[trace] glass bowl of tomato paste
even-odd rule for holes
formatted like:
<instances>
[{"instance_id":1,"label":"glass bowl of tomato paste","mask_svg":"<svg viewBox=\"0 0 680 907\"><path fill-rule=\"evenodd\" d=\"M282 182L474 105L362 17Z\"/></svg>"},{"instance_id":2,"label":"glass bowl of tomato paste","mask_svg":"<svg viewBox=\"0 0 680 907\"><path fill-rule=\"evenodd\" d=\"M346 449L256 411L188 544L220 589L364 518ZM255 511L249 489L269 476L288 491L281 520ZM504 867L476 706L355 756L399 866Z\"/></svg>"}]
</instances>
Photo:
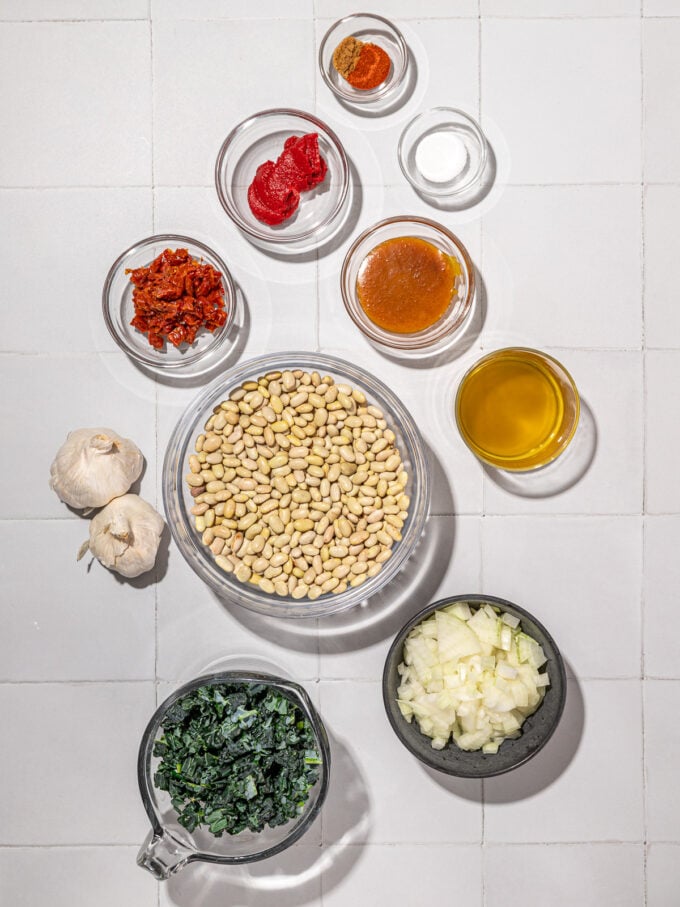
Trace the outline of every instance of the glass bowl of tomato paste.
<instances>
[{"instance_id":1,"label":"glass bowl of tomato paste","mask_svg":"<svg viewBox=\"0 0 680 907\"><path fill-rule=\"evenodd\" d=\"M111 266L105 281L102 298L104 320L115 342L134 360L153 369L176 370L189 368L194 372L207 361L210 368L227 343L236 310L236 293L231 275L219 255L200 241L182 235L158 234L137 242L122 253Z\"/></svg>"},{"instance_id":2,"label":"glass bowl of tomato paste","mask_svg":"<svg viewBox=\"0 0 680 907\"><path fill-rule=\"evenodd\" d=\"M291 109L272 109L256 113L236 126L225 139L218 154L215 170L216 190L225 212L250 241L262 248L284 254L300 254L317 248L335 235L342 225L347 209L350 175L347 158L339 139L329 127L311 114Z\"/></svg>"}]
</instances>

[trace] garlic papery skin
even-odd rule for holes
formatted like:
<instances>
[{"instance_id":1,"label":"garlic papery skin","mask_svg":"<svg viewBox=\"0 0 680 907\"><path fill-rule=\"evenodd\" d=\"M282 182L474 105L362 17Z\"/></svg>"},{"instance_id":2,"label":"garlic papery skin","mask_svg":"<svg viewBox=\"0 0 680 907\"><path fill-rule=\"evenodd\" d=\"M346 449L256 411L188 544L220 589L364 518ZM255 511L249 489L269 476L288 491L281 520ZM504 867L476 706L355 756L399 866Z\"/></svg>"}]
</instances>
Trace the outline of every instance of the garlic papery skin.
<instances>
[{"instance_id":1,"label":"garlic papery skin","mask_svg":"<svg viewBox=\"0 0 680 907\"><path fill-rule=\"evenodd\" d=\"M130 440L122 437L109 428L84 428L72 431L58 451L50 469L50 486L63 502L76 509L91 509L104 506L115 498L125 494L141 474L144 460L141 450Z\"/></svg>"},{"instance_id":2,"label":"garlic papery skin","mask_svg":"<svg viewBox=\"0 0 680 907\"><path fill-rule=\"evenodd\" d=\"M89 549L104 566L124 576L132 578L151 570L154 566L165 522L152 506L135 494L126 494L113 500L91 519L89 543L84 544L79 553L79 558Z\"/></svg>"}]
</instances>

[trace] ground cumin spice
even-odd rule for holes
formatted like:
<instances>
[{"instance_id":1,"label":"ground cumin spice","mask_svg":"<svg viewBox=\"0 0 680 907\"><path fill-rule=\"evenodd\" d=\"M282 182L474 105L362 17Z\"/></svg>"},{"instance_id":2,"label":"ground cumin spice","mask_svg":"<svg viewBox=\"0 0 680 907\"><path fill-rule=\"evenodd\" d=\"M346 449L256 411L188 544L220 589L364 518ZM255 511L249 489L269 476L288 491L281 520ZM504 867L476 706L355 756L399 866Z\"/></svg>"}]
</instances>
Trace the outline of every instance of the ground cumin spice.
<instances>
[{"instance_id":1,"label":"ground cumin spice","mask_svg":"<svg viewBox=\"0 0 680 907\"><path fill-rule=\"evenodd\" d=\"M391 63L389 55L378 45L371 43L365 43L351 36L344 39L335 50L333 56L333 63L338 73L355 88L361 90L370 90L377 87L385 81L390 71Z\"/></svg>"}]
</instances>

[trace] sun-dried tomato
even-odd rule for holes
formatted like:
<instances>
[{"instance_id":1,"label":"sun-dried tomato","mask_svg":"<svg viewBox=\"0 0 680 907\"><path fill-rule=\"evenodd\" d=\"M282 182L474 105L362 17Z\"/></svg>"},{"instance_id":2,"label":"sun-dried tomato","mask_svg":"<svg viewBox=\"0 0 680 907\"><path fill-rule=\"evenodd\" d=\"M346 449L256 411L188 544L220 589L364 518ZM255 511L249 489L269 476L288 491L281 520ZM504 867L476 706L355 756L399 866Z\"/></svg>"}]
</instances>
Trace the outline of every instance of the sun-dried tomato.
<instances>
[{"instance_id":1,"label":"sun-dried tomato","mask_svg":"<svg viewBox=\"0 0 680 907\"><path fill-rule=\"evenodd\" d=\"M133 299L135 315L130 324L147 336L149 344L156 349L161 349L166 340L178 348L182 343L193 344L200 327L212 332L225 323L227 317L221 273L210 264L202 263L192 258L187 249L166 249L146 267L125 270L134 286Z\"/></svg>"}]
</instances>

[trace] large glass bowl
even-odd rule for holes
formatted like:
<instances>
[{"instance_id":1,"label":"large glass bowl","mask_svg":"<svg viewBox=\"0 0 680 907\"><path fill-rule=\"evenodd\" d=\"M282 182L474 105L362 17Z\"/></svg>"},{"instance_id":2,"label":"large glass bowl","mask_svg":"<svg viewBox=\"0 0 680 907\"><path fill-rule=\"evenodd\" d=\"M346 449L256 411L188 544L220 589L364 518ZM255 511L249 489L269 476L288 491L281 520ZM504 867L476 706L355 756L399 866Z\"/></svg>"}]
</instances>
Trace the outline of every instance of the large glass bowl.
<instances>
[{"instance_id":1,"label":"large glass bowl","mask_svg":"<svg viewBox=\"0 0 680 907\"><path fill-rule=\"evenodd\" d=\"M340 277L342 298L348 315L368 340L377 346L398 354L414 356L433 353L455 342L469 319L475 295L475 272L469 253L460 240L441 224L422 217L402 215L380 221L360 234L346 253ZM384 329L369 319L359 301L357 291L357 279L366 256L382 242L404 237L415 237L432 244L442 252L457 259L463 272L456 280L455 293L445 313L429 327L414 333L395 333Z\"/></svg>"},{"instance_id":2,"label":"large glass bowl","mask_svg":"<svg viewBox=\"0 0 680 907\"><path fill-rule=\"evenodd\" d=\"M108 329L116 343L132 358L143 365L156 369L176 372L188 368L197 373L202 360L215 361L228 337L236 313L236 292L231 276L224 262L212 249L197 240L179 234L158 234L139 241L121 253L111 267L105 281L102 297L103 314ZM221 273L224 292L225 311L227 316L225 324L211 332L201 327L193 344L184 343L178 348L167 342L158 351L149 344L147 336L130 324L134 314L133 293L134 287L126 270L147 266L166 249L176 250L185 247L194 259L212 266Z\"/></svg>"},{"instance_id":3,"label":"large glass bowl","mask_svg":"<svg viewBox=\"0 0 680 907\"><path fill-rule=\"evenodd\" d=\"M197 575L221 596L251 610L271 616L310 618L341 612L365 600L388 584L402 568L420 540L429 509L430 483L423 442L414 420L395 394L379 380L362 369L338 358L306 352L286 352L252 359L215 380L188 407L178 422L169 441L163 468L163 496L166 515L172 535L182 554ZM188 471L188 457L194 450L194 445L214 407L226 398L231 390L243 382L271 371L297 368L329 375L337 381L361 389L369 401L381 408L389 425L396 435L396 443L409 478L405 489L410 498L409 514L402 530L402 540L394 544L392 556L378 573L359 586L338 594L328 593L313 601L268 594L247 583L241 583L218 567L209 549L203 545L190 511L193 501L184 478Z\"/></svg>"},{"instance_id":4,"label":"large glass bowl","mask_svg":"<svg viewBox=\"0 0 680 907\"><path fill-rule=\"evenodd\" d=\"M268 673L231 670L201 676L182 686L162 703L152 717L143 735L138 756L138 782L141 795L152 829L139 853L137 863L160 880L166 879L191 862L200 861L221 864L240 864L257 861L276 855L299 839L313 823L323 804L328 789L330 768L330 748L324 725L305 690L296 683ZM245 831L237 835L216 837L205 828L198 828L191 834L178 823L168 792L159 790L154 786L153 778L159 758L153 756L153 744L160 735L160 726L167 711L181 698L199 687L227 683L249 683L269 685L279 690L299 707L312 728L322 761L320 774L299 816L276 828L265 827L261 833Z\"/></svg>"},{"instance_id":5,"label":"large glass bowl","mask_svg":"<svg viewBox=\"0 0 680 907\"><path fill-rule=\"evenodd\" d=\"M327 125L313 115L293 109L272 109L256 113L236 126L225 139L218 154L215 169L216 190L223 208L234 223L256 244L281 253L297 254L313 249L331 237L342 224L350 179L348 161L339 139ZM317 132L320 153L329 168L322 183L301 194L298 208L292 216L281 224L270 226L257 219L252 212L248 200L248 189L259 166L268 160L275 161L282 152L287 138L298 136Z\"/></svg>"}]
</instances>

